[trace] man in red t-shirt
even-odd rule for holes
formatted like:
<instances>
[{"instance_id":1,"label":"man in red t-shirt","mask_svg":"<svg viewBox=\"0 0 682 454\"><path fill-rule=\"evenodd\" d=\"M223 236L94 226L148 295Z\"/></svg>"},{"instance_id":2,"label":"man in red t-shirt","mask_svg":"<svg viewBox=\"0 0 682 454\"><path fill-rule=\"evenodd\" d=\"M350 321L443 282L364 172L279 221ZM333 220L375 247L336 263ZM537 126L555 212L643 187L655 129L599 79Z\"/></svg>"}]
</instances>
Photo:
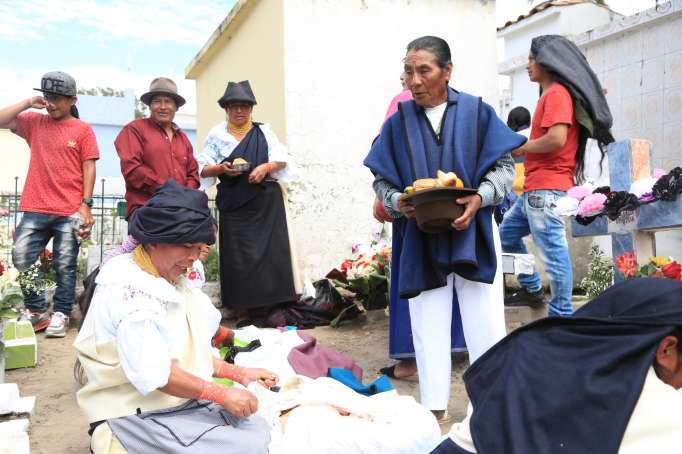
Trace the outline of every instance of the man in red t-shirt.
<instances>
[{"instance_id":1,"label":"man in red t-shirt","mask_svg":"<svg viewBox=\"0 0 682 454\"><path fill-rule=\"evenodd\" d=\"M0 128L7 128L26 140L32 154L19 208L23 215L17 230L12 253L14 266L21 272L34 265L50 240L53 239L53 266L58 284L53 299L53 314L48 316L44 292L39 293L23 288L25 314L32 322L36 331L46 329L47 337L64 337L68 327L69 317L75 298L77 259L80 239L87 237L94 222L91 212L93 189L96 171L95 162L100 156L94 133L91 127L79 119L76 107L76 82L70 75L62 72L49 72L42 77L40 90L44 95L30 98L0 110ZM47 115L34 112L23 112L30 108L47 110Z\"/></svg>"},{"instance_id":2,"label":"man in red t-shirt","mask_svg":"<svg viewBox=\"0 0 682 454\"><path fill-rule=\"evenodd\" d=\"M565 195L566 191L573 186L580 135L574 112L572 97L567 88L554 80L553 75L535 62L535 55L530 52L527 68L530 80L539 84L542 93L532 119L530 140L513 153L514 157L523 155L525 159L525 173L524 192L506 214L500 228L503 251L513 253L527 253L522 238L530 234L548 274L552 296L549 307L549 315L568 316L573 314L571 301L573 281L571 265L566 237L564 220L553 212L553 202ZM540 275L536 272L531 275L519 275L520 291L505 300L505 304L512 306L524 305L539 306L544 305Z\"/></svg>"}]
</instances>

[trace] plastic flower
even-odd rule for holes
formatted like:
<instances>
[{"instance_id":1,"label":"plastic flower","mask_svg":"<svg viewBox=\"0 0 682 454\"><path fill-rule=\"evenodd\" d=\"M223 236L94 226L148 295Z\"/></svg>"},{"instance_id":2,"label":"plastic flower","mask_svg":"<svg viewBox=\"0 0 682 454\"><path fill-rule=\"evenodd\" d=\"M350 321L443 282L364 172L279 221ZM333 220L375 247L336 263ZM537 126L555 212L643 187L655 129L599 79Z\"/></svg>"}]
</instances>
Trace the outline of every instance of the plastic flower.
<instances>
[{"instance_id":1,"label":"plastic flower","mask_svg":"<svg viewBox=\"0 0 682 454\"><path fill-rule=\"evenodd\" d=\"M682 280L682 265L675 261L669 263L662 267L662 271L665 277L676 280Z\"/></svg>"},{"instance_id":2,"label":"plastic flower","mask_svg":"<svg viewBox=\"0 0 682 454\"><path fill-rule=\"evenodd\" d=\"M659 256L654 256L650 258L650 263L658 267L662 267L672 262L672 261L669 257Z\"/></svg>"},{"instance_id":3,"label":"plastic flower","mask_svg":"<svg viewBox=\"0 0 682 454\"><path fill-rule=\"evenodd\" d=\"M594 189L591 185L582 185L580 186L575 186L571 188L567 191L567 196L578 200L579 202L589 195L591 195Z\"/></svg>"},{"instance_id":4,"label":"plastic flower","mask_svg":"<svg viewBox=\"0 0 682 454\"><path fill-rule=\"evenodd\" d=\"M604 208L604 205L607 199L606 195L599 193L595 193L587 196L581 201L578 210L578 215L585 217L593 216L602 212Z\"/></svg>"},{"instance_id":5,"label":"plastic flower","mask_svg":"<svg viewBox=\"0 0 682 454\"><path fill-rule=\"evenodd\" d=\"M629 278L633 277L637 274L638 270L637 260L635 253L631 251L632 252L627 252L615 258L616 266L618 270L625 278Z\"/></svg>"}]
</instances>

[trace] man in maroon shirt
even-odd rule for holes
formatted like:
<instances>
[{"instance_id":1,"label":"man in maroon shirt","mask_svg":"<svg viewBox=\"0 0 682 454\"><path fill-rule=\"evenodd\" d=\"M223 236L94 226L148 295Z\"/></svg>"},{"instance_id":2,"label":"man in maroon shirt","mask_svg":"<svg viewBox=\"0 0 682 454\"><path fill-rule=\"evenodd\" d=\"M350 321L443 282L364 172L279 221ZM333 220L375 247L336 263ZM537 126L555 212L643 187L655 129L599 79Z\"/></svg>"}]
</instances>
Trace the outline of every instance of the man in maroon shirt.
<instances>
[{"instance_id":1,"label":"man in maroon shirt","mask_svg":"<svg viewBox=\"0 0 682 454\"><path fill-rule=\"evenodd\" d=\"M171 80L164 77L158 77L151 82L149 91L141 96L142 102L149 106L151 114L149 118L134 120L124 127L115 140L115 146L121 161L121 168L126 184L126 192L125 197L128 204L126 219L128 219L134 210L143 205L153 195L155 190L169 179L175 179L180 185L195 189L199 187L198 165L193 155L193 148L187 136L173 121L177 109L185 104L185 100L177 93L177 85Z\"/></svg>"}]
</instances>

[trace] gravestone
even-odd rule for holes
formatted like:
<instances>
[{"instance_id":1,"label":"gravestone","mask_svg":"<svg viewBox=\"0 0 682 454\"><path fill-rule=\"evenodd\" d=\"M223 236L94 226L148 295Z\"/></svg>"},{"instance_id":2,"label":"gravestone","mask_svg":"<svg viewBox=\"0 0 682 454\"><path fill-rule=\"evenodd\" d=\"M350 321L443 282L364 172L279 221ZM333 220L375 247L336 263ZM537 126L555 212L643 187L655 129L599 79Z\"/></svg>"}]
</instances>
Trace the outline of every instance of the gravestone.
<instances>
[{"instance_id":1,"label":"gravestone","mask_svg":"<svg viewBox=\"0 0 682 454\"><path fill-rule=\"evenodd\" d=\"M623 211L617 220L611 221L605 216L600 216L587 226L581 225L573 219L572 224L573 237L588 237L604 235L612 235L612 254L614 258L628 252L635 252L639 264L647 263L649 258L656 255L655 232L682 228L682 197L678 197L674 202L658 201L638 207L635 211ZM629 191L632 182L651 176L652 172L651 159L651 143L645 140L630 139L610 144L608 148L610 187L612 191ZM614 272L615 281L624 279L618 272Z\"/></svg>"}]
</instances>

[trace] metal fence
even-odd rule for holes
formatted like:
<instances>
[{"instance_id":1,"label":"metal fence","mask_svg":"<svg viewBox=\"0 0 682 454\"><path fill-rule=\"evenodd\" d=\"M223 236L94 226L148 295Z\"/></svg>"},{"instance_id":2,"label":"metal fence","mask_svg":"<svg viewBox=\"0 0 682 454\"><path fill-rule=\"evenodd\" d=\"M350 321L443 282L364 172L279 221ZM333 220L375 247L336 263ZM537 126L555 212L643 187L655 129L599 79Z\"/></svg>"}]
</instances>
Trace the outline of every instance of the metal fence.
<instances>
[{"instance_id":1,"label":"metal fence","mask_svg":"<svg viewBox=\"0 0 682 454\"><path fill-rule=\"evenodd\" d=\"M98 252L98 259L100 263L106 252L120 243L127 231L127 224L125 217L127 207L124 197L120 195L106 195L105 180L102 178L100 187L96 188L93 197L94 204L92 208L92 214L95 220L90 239L84 241L81 247L87 247L90 251L94 250ZM0 193L0 240L0 257L6 266L12 264L12 246L15 232L23 214L19 210L19 203L22 195L18 190L18 177L15 177L15 192L6 192ZM211 199L208 203L215 220L219 219L215 201Z\"/></svg>"}]
</instances>

